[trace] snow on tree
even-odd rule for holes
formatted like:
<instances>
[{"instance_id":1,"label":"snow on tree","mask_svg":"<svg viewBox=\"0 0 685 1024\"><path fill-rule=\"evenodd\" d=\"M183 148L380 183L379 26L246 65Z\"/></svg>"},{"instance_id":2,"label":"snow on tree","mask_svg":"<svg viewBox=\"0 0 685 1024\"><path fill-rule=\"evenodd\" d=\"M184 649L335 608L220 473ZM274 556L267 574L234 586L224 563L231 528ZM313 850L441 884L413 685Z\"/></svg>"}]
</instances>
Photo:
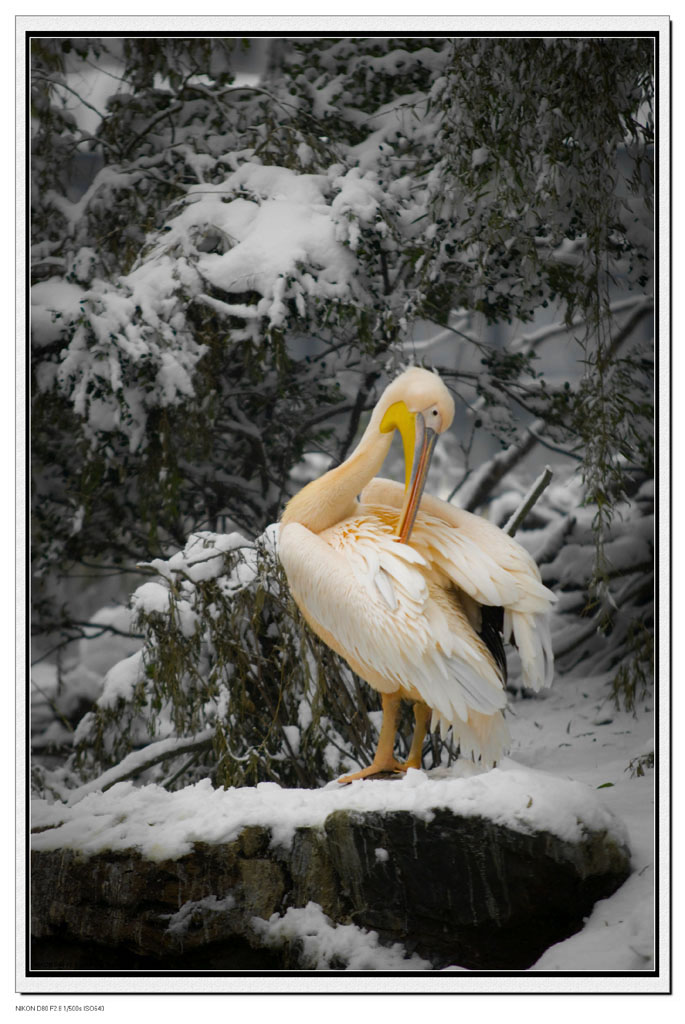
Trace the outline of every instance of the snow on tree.
<instances>
[{"instance_id":1,"label":"snow on tree","mask_svg":"<svg viewBox=\"0 0 685 1024\"><path fill-rule=\"evenodd\" d=\"M582 661L612 669L617 699L633 701L651 687L652 443L652 156L653 44L648 38L294 38L271 40L258 77L240 78L241 55L257 52L262 40L142 38L32 40L32 466L35 629L58 646L86 634L92 626L63 582L77 572L154 574L131 599L144 647L107 673L100 695L75 734L78 767L89 777L150 744L149 770L172 787L209 773L219 783L277 779L289 785L313 785L374 748L368 716L375 697L304 628L295 611L274 557L271 529L284 502L306 479L344 458L386 378L414 358L439 367L459 402L461 435L446 438L437 467L438 492L503 524L530 480L529 455L551 449L574 482L549 490L518 536L542 562L545 581L563 593L556 631L561 666ZM75 74L94 63L113 83L92 130L80 127ZM73 193L74 161L88 155L98 167L84 191ZM433 763L456 753L433 740ZM572 354L560 368L560 345Z\"/></svg>"}]
</instances>

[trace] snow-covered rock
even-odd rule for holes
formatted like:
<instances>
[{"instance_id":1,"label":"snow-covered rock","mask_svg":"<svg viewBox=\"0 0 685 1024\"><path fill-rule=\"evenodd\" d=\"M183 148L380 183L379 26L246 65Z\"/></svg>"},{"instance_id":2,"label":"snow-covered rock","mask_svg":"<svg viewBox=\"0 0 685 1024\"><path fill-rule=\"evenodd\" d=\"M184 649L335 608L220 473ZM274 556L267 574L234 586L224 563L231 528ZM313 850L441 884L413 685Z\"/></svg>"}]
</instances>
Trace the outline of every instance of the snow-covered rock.
<instances>
[{"instance_id":1,"label":"snow-covered rock","mask_svg":"<svg viewBox=\"0 0 685 1024\"><path fill-rule=\"evenodd\" d=\"M36 957L50 967L50 936L64 928L74 942L126 947L129 967L152 955L182 965L189 952L210 946L225 968L240 967L262 949L262 966L326 969L427 970L455 965L469 969L526 969L550 947L577 931L597 900L611 895L630 874L630 857L623 825L605 806L600 795L583 784L510 763L486 773L465 765L428 774L411 769L401 780L332 784L320 790L286 790L273 783L222 791L205 782L170 793L159 787L119 783L107 791L78 794L70 804L35 801L33 905ZM149 909L150 887L155 887L156 910Z\"/></svg>"}]
</instances>

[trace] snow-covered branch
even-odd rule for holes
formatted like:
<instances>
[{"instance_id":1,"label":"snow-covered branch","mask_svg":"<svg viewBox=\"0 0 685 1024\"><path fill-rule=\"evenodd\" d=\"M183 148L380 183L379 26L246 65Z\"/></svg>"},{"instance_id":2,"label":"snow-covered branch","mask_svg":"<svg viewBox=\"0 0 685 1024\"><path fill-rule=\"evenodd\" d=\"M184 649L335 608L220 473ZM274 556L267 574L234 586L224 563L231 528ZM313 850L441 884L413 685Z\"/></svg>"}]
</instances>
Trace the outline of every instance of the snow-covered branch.
<instances>
[{"instance_id":1,"label":"snow-covered branch","mask_svg":"<svg viewBox=\"0 0 685 1024\"><path fill-rule=\"evenodd\" d=\"M215 732L214 728L208 728L193 737L187 738L171 738L151 743L142 749L135 751L128 755L118 764L87 783L65 793L67 806L72 806L91 792L104 792L116 784L138 776L146 770L162 762L181 756L190 752L197 752L211 747Z\"/></svg>"}]
</instances>

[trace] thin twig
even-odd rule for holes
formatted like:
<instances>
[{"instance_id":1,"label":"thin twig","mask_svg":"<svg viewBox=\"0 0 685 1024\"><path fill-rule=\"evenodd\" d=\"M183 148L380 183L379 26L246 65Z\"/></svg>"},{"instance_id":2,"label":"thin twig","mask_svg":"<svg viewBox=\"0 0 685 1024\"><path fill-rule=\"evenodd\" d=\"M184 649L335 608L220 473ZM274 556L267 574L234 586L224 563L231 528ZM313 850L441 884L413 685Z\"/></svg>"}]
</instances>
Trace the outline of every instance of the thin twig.
<instances>
[{"instance_id":1,"label":"thin twig","mask_svg":"<svg viewBox=\"0 0 685 1024\"><path fill-rule=\"evenodd\" d=\"M161 111L150 120L143 130L136 134L132 140L125 149L122 155L122 159L125 159L132 150L152 129L159 122L181 111L184 105L181 101Z\"/></svg>"},{"instance_id":2,"label":"thin twig","mask_svg":"<svg viewBox=\"0 0 685 1024\"><path fill-rule=\"evenodd\" d=\"M549 450L580 462L583 463L583 458L574 452L568 450L560 446L555 445L551 443L530 427L529 426L529 431L536 441Z\"/></svg>"},{"instance_id":3,"label":"thin twig","mask_svg":"<svg viewBox=\"0 0 685 1024\"><path fill-rule=\"evenodd\" d=\"M73 95L86 107L95 113L104 120L105 115L90 103L85 100L77 91L69 86L64 82L57 82L48 76L35 74L34 77L50 84L55 88L62 89L69 92Z\"/></svg>"},{"instance_id":4,"label":"thin twig","mask_svg":"<svg viewBox=\"0 0 685 1024\"><path fill-rule=\"evenodd\" d=\"M168 788L190 768L198 759L200 751L196 751L187 761L183 763L181 767L161 783L162 788Z\"/></svg>"},{"instance_id":5,"label":"thin twig","mask_svg":"<svg viewBox=\"0 0 685 1024\"><path fill-rule=\"evenodd\" d=\"M44 689L37 684L33 678L30 679L31 685L43 698L55 715L70 732L74 733L74 727L65 717L58 707L55 701L46 693Z\"/></svg>"},{"instance_id":6,"label":"thin twig","mask_svg":"<svg viewBox=\"0 0 685 1024\"><path fill-rule=\"evenodd\" d=\"M618 350L630 336L637 325L643 318L653 312L653 303L648 303L635 310L612 340L607 353L607 360L612 362Z\"/></svg>"},{"instance_id":7,"label":"thin twig","mask_svg":"<svg viewBox=\"0 0 685 1024\"><path fill-rule=\"evenodd\" d=\"M461 507L468 511L473 511L483 503L496 485L511 469L527 455L537 442L530 429L518 441L494 456L457 487L447 499L451 501L455 493L459 493ZM540 429L545 425L541 419L532 425L535 429Z\"/></svg>"}]
</instances>

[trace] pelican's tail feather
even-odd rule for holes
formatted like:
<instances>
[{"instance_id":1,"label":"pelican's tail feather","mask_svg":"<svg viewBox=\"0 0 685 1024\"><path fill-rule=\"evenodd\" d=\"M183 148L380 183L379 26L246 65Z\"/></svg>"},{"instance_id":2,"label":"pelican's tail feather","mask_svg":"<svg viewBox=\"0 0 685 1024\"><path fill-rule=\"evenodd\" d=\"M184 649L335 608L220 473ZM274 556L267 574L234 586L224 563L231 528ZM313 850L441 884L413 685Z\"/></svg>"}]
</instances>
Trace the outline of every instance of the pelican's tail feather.
<instances>
[{"instance_id":1,"label":"pelican's tail feather","mask_svg":"<svg viewBox=\"0 0 685 1024\"><path fill-rule=\"evenodd\" d=\"M521 662L523 686L536 691L552 684L554 661L552 648L549 613L519 612L509 609L505 612L504 628L506 637L512 638L518 650Z\"/></svg>"},{"instance_id":2,"label":"pelican's tail feather","mask_svg":"<svg viewBox=\"0 0 685 1024\"><path fill-rule=\"evenodd\" d=\"M433 712L431 730L439 727L441 736L444 740L451 726L454 739L459 748L460 756L472 760L482 760L483 764L491 766L498 762L510 745L510 734L501 710L489 715L470 710L467 721L456 719L450 722L437 712Z\"/></svg>"}]
</instances>

